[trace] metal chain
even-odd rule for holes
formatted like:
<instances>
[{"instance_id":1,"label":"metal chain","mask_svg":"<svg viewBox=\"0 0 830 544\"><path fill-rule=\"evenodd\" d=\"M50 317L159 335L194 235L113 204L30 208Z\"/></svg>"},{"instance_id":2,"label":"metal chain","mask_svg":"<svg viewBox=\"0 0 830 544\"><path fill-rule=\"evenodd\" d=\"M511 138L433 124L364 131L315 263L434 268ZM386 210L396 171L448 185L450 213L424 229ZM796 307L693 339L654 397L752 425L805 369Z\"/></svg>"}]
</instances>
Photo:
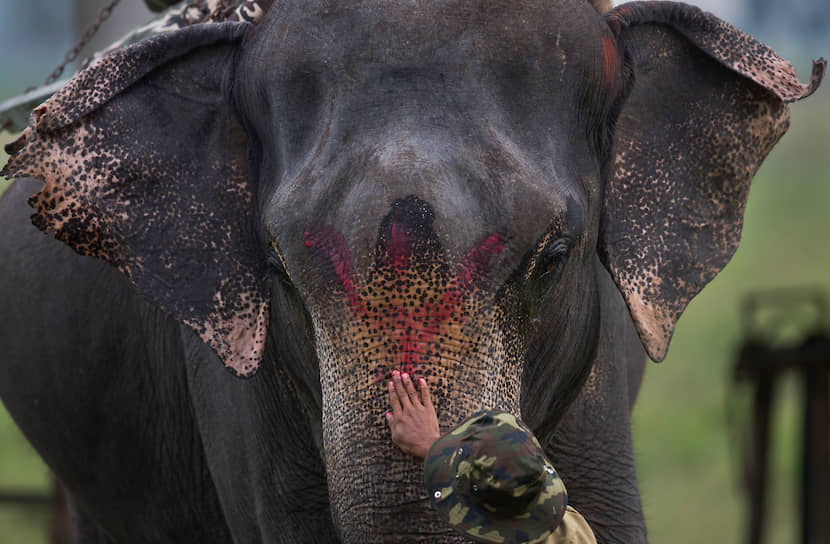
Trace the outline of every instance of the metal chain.
<instances>
[{"instance_id":1,"label":"metal chain","mask_svg":"<svg viewBox=\"0 0 830 544\"><path fill-rule=\"evenodd\" d=\"M55 82L63 73L67 65L75 60L83 49L98 31L100 27L111 15L113 10L120 0L111 0L111 2L101 10L96 21L88 27L78 42L65 54L64 59L45 80L44 85L48 85ZM27 92L32 90L37 87L30 87Z\"/></svg>"},{"instance_id":2,"label":"metal chain","mask_svg":"<svg viewBox=\"0 0 830 544\"><path fill-rule=\"evenodd\" d=\"M218 0L216 8L211 12L207 11L207 4L206 0L197 0L191 2L185 6L185 10L192 8L199 9L203 14L202 18L194 22L199 23L208 21L213 22L223 21L240 5L242 0Z\"/></svg>"},{"instance_id":3,"label":"metal chain","mask_svg":"<svg viewBox=\"0 0 830 544\"><path fill-rule=\"evenodd\" d=\"M228 3L224 0L220 0L218 4L213 13L210 14L211 21L215 22L225 20L233 11L237 7L240 2L236 1L237 2L232 1Z\"/></svg>"},{"instance_id":4,"label":"metal chain","mask_svg":"<svg viewBox=\"0 0 830 544\"><path fill-rule=\"evenodd\" d=\"M46 79L43 84L45 86L55 82L63 73L67 65L76 60L79 54L99 30L101 25L109 18L120 0L111 0L111 2L101 10L96 21L87 28L80 39L65 55L63 60ZM225 19L240 4L240 0L220 0L212 13L207 13L202 20L220 21ZM205 4L205 0L199 0L189 3L185 8L196 7L202 8ZM0 132L12 123L7 119L0 127ZM31 86L24 91L29 92L37 88L37 86Z\"/></svg>"}]
</instances>

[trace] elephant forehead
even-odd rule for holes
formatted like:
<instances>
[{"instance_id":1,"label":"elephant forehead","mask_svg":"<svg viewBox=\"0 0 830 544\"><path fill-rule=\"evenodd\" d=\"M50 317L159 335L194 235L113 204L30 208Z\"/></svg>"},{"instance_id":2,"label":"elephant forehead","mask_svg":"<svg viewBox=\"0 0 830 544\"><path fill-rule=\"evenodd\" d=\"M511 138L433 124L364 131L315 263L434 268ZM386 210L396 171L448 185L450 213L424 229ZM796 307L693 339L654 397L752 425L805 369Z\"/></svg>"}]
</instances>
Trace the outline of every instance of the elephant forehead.
<instances>
[{"instance_id":1,"label":"elephant forehead","mask_svg":"<svg viewBox=\"0 0 830 544\"><path fill-rule=\"evenodd\" d=\"M578 100L603 102L597 96L609 91L607 77L614 76L618 60L608 41L608 27L588 1L574 0L524 2L486 1L396 1L330 2L293 0L277 4L251 34L241 65L253 102L270 99L277 110L320 99L327 105L350 95L369 98L373 104L399 106L390 93L409 87L417 91L435 91L449 95L456 107L467 108L470 101L492 99L514 110L528 109L530 117L539 113L541 99L573 109ZM363 117L374 115L364 103L354 114ZM286 89L301 82L296 93L304 96L286 96ZM338 104L338 118L350 113ZM371 94L374 88L384 95Z\"/></svg>"},{"instance_id":2,"label":"elephant forehead","mask_svg":"<svg viewBox=\"0 0 830 544\"><path fill-rule=\"evenodd\" d=\"M550 223L564 215L564 201L578 201L587 219L597 212L596 198L590 194L600 175L587 125L599 116L605 97L597 89L612 71L603 64L615 61L614 50L602 41L607 30L589 2L413 2L287 2L276 5L246 47L242 72L251 76L240 83L247 115L263 143L261 174L266 227L285 255L289 269L304 270L297 260L305 231L331 226L340 230L358 269L368 268L379 222L393 201L414 194L434 207L437 231L444 247L459 260L475 242L495 230L519 239L503 255L518 258L512 251L528 251Z\"/></svg>"},{"instance_id":3,"label":"elephant forehead","mask_svg":"<svg viewBox=\"0 0 830 544\"><path fill-rule=\"evenodd\" d=\"M277 35L283 40L284 52L296 58L334 58L342 56L355 60L421 60L437 56L436 48L473 45L468 51L478 57L499 58L515 58L528 54L546 54L552 60L563 60L559 53L567 50L578 63L580 56L595 57L602 52L600 17L590 3L583 0L541 0L518 2L507 0L443 0L407 1L369 0L358 2L333 2L329 0L289 0L278 3L268 16L260 34Z\"/></svg>"}]
</instances>

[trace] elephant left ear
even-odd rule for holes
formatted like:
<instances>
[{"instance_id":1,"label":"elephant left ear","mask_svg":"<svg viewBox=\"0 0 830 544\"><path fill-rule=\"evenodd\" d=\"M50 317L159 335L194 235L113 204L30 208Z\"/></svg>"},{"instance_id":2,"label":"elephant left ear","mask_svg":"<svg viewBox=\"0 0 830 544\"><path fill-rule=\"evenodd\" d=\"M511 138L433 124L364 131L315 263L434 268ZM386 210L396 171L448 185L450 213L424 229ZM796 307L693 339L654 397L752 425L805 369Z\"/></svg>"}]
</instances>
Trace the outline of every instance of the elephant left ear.
<instances>
[{"instance_id":1,"label":"elephant left ear","mask_svg":"<svg viewBox=\"0 0 830 544\"><path fill-rule=\"evenodd\" d=\"M811 84L800 84L791 65L762 44L727 23L692 6L671 2L633 2L621 5L605 16L621 55L606 55L607 59L626 59L608 73L626 73L628 92L615 126L610 170L606 176L598 252L623 295L648 355L657 362L665 357L675 324L691 299L724 267L738 247L750 182L763 160L789 126L787 103L809 96L819 86L827 64L822 60L814 64Z\"/></svg>"},{"instance_id":2,"label":"elephant left ear","mask_svg":"<svg viewBox=\"0 0 830 544\"><path fill-rule=\"evenodd\" d=\"M28 201L35 210L32 223L44 231L52 233L79 253L108 261L126 275L140 293L195 330L234 372L245 377L255 372L263 353L268 322L267 269L252 228L253 191L248 173L246 136L226 98L235 52L250 24L237 22L197 25L154 37L109 54L76 76L65 87L33 112L29 126L18 140L6 146L11 158L1 173L9 177L31 176L46 182L42 190Z\"/></svg>"}]
</instances>

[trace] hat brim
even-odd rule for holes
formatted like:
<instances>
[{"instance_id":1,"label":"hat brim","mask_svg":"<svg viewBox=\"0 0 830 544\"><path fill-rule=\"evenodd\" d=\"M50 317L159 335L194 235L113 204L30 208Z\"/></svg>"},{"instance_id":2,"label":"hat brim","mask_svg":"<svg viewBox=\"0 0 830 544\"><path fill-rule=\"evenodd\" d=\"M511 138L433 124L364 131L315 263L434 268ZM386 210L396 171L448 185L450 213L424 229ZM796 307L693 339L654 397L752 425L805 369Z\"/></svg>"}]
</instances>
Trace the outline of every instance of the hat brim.
<instances>
[{"instance_id":1,"label":"hat brim","mask_svg":"<svg viewBox=\"0 0 830 544\"><path fill-rule=\"evenodd\" d=\"M425 475L429 475L425 481L433 506L455 529L480 542L530 544L543 542L557 527L565 514L567 503L565 487L551 463L545 457L541 457L546 471L540 493L523 513L514 517L502 516L496 511L491 511L456 489L456 476L459 459L455 452L456 443L450 442L444 447L436 442L425 460Z\"/></svg>"}]
</instances>

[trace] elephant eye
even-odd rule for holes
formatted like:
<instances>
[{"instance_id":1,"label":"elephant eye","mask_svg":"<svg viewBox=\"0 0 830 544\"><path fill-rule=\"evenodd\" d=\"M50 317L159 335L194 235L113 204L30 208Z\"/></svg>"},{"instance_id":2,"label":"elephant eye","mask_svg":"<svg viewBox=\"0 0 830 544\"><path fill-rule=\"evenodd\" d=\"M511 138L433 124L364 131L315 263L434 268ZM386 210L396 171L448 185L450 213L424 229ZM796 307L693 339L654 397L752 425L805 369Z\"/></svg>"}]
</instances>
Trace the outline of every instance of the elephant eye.
<instances>
[{"instance_id":1,"label":"elephant eye","mask_svg":"<svg viewBox=\"0 0 830 544\"><path fill-rule=\"evenodd\" d=\"M555 276L560 269L562 264L566 261L568 253L568 244L566 239L557 239L548 244L539 255L536 267L540 274L540 278L549 279L554 279L550 276Z\"/></svg>"},{"instance_id":2,"label":"elephant eye","mask_svg":"<svg viewBox=\"0 0 830 544\"><path fill-rule=\"evenodd\" d=\"M273 242L269 244L267 254L267 261L272 270L276 272L280 277L290 282L290 277L285 266L285 264L281 254L275 243Z\"/></svg>"},{"instance_id":3,"label":"elephant eye","mask_svg":"<svg viewBox=\"0 0 830 544\"><path fill-rule=\"evenodd\" d=\"M561 236L561 232L554 234L550 234L540 244L540 248L535 251L523 273L524 279L519 293L519 300L522 308L521 315L533 316L538 315L544 303L552 293L556 291L561 276L567 262L572 244L570 238ZM554 238L558 233L560 237Z\"/></svg>"}]
</instances>

